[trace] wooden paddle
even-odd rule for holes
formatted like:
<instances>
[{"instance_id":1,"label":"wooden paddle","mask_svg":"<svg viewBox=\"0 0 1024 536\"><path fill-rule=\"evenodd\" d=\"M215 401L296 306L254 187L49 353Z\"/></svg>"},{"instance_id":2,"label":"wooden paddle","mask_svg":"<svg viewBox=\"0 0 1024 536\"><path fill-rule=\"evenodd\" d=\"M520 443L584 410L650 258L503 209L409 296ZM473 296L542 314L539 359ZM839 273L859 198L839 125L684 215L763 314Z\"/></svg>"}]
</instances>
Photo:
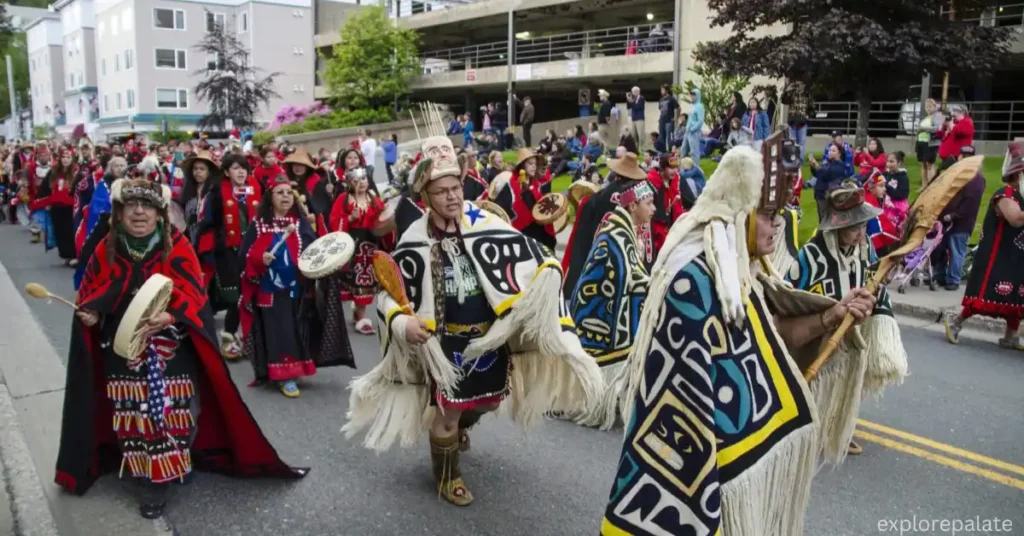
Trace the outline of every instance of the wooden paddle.
<instances>
[{"instance_id":1,"label":"wooden paddle","mask_svg":"<svg viewBox=\"0 0 1024 536\"><path fill-rule=\"evenodd\" d=\"M407 296L400 270L393 258L385 252L378 250L373 253L372 260L373 269L378 282L385 291L410 315L415 315L410 302Z\"/></svg>"},{"instance_id":2,"label":"wooden paddle","mask_svg":"<svg viewBox=\"0 0 1024 536\"><path fill-rule=\"evenodd\" d=\"M78 311L78 306L74 303L62 297L52 294L43 286L37 283L28 283L25 287L25 292L29 295L35 298L40 299L56 300L69 306Z\"/></svg>"},{"instance_id":3,"label":"wooden paddle","mask_svg":"<svg viewBox=\"0 0 1024 536\"><path fill-rule=\"evenodd\" d=\"M882 287L890 271L902 263L906 255L919 248L943 210L962 188L977 175L984 158L982 154L959 161L928 184L915 201L910 210L903 237L899 247L881 260L871 279L865 284L865 289L874 294ZM826 342L816 359L804 372L804 376L807 381L812 380L838 347L845 334L853 325L853 315L847 314L842 323Z\"/></svg>"}]
</instances>

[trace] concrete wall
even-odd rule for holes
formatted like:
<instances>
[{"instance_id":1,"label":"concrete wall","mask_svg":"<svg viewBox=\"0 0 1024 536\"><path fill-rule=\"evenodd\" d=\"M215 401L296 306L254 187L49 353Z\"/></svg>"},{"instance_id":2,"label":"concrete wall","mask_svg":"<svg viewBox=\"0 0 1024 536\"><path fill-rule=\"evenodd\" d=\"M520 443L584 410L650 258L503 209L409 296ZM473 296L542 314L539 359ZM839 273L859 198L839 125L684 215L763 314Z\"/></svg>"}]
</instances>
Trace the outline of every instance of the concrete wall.
<instances>
[{"instance_id":1,"label":"concrete wall","mask_svg":"<svg viewBox=\"0 0 1024 536\"><path fill-rule=\"evenodd\" d=\"M397 135L400 144L417 139L417 132L411 120L380 124L316 132L285 136L282 137L294 146L304 148L314 155L322 148L326 148L333 152L349 148L351 142L357 138L360 131L366 129L371 130L373 137L380 141L393 133ZM421 135L426 137L422 121L417 120ZM459 136L456 147L461 147L461 136ZM456 137L452 137L454 144Z\"/></svg>"},{"instance_id":2,"label":"concrete wall","mask_svg":"<svg viewBox=\"0 0 1024 536\"><path fill-rule=\"evenodd\" d=\"M575 79L583 80L600 77L624 77L662 73L670 74L672 70L672 52L666 52L642 55L597 57L593 58L529 64L530 76L526 78L517 78L517 87L523 90L548 80L557 80L561 81ZM508 80L508 70L506 66L476 69L474 82L466 81L466 70L419 76L412 84L413 89L466 88L506 85ZM578 67L575 75L570 76L570 66L574 62ZM516 65L516 74L526 66Z\"/></svg>"}]
</instances>

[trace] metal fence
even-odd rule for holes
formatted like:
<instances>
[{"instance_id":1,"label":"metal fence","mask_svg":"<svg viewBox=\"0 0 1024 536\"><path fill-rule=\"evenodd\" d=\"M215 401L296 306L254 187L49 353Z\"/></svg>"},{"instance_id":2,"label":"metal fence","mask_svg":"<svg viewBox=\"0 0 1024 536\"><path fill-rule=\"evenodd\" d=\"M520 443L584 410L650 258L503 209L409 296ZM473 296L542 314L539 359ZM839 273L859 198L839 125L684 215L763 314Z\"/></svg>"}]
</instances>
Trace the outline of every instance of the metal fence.
<instances>
[{"instance_id":1,"label":"metal fence","mask_svg":"<svg viewBox=\"0 0 1024 536\"><path fill-rule=\"evenodd\" d=\"M975 140L1012 140L1016 137L1024 136L1024 101L973 101L964 103L968 108L975 127ZM912 136L916 135L916 128L922 117L923 113L919 102L873 102L868 113L868 133L872 136L883 137ZM815 102L815 112L809 121L808 134L827 134L834 130L847 134L856 132L859 116L859 108L857 102Z\"/></svg>"},{"instance_id":2,"label":"metal fence","mask_svg":"<svg viewBox=\"0 0 1024 536\"><path fill-rule=\"evenodd\" d=\"M661 23L586 31L533 38L515 39L515 61L520 64L559 61L597 57L672 51L673 24ZM462 47L426 52L421 55L424 74L507 65L508 41L498 41Z\"/></svg>"}]
</instances>

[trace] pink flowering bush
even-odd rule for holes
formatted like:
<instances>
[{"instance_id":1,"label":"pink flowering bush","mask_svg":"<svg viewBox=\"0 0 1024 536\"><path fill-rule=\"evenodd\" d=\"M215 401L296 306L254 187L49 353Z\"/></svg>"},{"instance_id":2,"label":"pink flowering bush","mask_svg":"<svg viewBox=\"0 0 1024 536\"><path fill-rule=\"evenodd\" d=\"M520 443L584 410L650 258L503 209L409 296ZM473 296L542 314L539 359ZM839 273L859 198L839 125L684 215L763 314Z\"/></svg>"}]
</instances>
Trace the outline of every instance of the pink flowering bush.
<instances>
[{"instance_id":1,"label":"pink flowering bush","mask_svg":"<svg viewBox=\"0 0 1024 536\"><path fill-rule=\"evenodd\" d=\"M269 130L275 131L286 125L301 123L308 118L325 116L332 113L332 109L323 103L318 101L310 105L304 106L284 105L275 115L274 121L270 125Z\"/></svg>"}]
</instances>

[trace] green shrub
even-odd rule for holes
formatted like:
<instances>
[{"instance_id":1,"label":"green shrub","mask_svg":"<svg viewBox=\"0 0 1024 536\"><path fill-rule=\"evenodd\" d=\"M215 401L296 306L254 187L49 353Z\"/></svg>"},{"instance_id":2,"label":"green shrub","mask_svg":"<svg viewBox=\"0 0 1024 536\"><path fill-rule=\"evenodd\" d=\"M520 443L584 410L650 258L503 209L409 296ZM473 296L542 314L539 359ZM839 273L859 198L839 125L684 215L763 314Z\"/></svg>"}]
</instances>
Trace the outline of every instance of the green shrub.
<instances>
[{"instance_id":1,"label":"green shrub","mask_svg":"<svg viewBox=\"0 0 1024 536\"><path fill-rule=\"evenodd\" d=\"M337 110L325 115L311 116L301 122L284 124L277 131L260 131L255 133L253 137L254 145L266 144L278 135L290 135L336 129L348 128L365 125L390 122L395 120L394 111L389 107L381 107L376 109Z\"/></svg>"}]
</instances>

